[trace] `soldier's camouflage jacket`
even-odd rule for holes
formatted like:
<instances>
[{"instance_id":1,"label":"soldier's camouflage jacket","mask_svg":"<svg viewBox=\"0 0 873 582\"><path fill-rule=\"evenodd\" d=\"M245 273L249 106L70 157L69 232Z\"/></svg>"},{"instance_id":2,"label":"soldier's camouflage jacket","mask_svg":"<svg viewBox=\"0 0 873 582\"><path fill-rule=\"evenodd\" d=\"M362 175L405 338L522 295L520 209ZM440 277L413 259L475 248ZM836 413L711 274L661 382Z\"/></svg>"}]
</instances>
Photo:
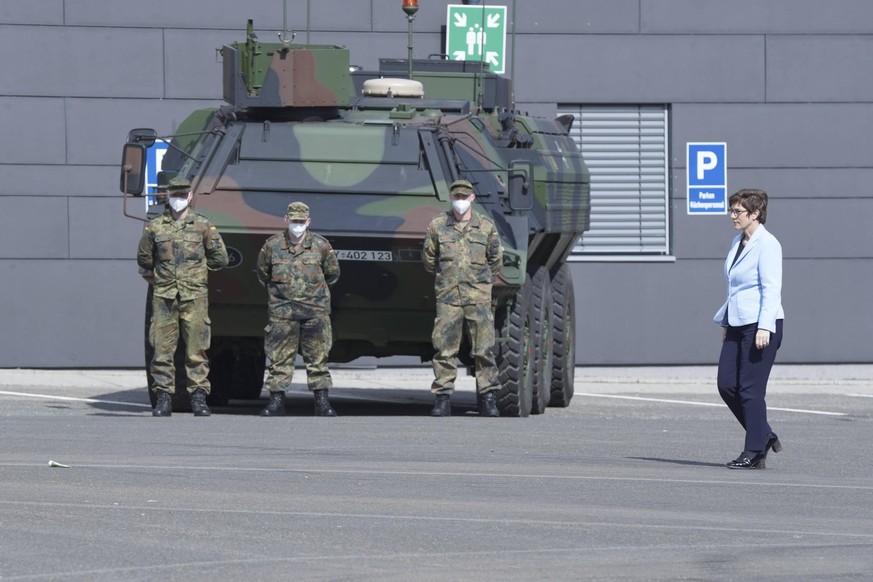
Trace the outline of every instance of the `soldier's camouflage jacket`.
<instances>
[{"instance_id":1,"label":"soldier's camouflage jacket","mask_svg":"<svg viewBox=\"0 0 873 582\"><path fill-rule=\"evenodd\" d=\"M183 301L207 295L207 270L219 270L228 264L228 255L220 234L205 216L190 210L184 219L174 220L168 208L165 213L149 221L145 227L138 247L137 262L141 268L154 271L154 296L171 299L178 295Z\"/></svg>"},{"instance_id":2,"label":"soldier's camouflage jacket","mask_svg":"<svg viewBox=\"0 0 873 582\"><path fill-rule=\"evenodd\" d=\"M490 303L493 277L499 270L502 262L502 250L497 230L491 220L474 211L466 226L457 222L451 210L432 219L425 237L423 258L425 269L435 274L435 293L437 301L453 305L466 305Z\"/></svg>"},{"instance_id":3,"label":"soldier's camouflage jacket","mask_svg":"<svg viewBox=\"0 0 873 582\"><path fill-rule=\"evenodd\" d=\"M340 274L339 263L329 242L318 234L306 231L300 244L293 246L286 231L269 238L260 251L257 264L257 275L262 284L266 286L269 294L269 319L309 319L330 313L330 294L329 287L338 281Z\"/></svg>"}]
</instances>

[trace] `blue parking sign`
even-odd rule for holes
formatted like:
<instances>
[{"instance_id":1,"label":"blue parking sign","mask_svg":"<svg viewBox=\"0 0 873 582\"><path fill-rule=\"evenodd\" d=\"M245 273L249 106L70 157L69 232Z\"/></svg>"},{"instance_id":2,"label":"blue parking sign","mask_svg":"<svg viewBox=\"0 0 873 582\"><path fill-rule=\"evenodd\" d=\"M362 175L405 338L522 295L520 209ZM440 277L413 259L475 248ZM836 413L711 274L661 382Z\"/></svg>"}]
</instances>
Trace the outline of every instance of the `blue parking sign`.
<instances>
[{"instance_id":1,"label":"blue parking sign","mask_svg":"<svg viewBox=\"0 0 873 582\"><path fill-rule=\"evenodd\" d=\"M687 142L687 214L692 215L725 215L727 211L727 183L726 142L709 143L695 142Z\"/></svg>"}]
</instances>

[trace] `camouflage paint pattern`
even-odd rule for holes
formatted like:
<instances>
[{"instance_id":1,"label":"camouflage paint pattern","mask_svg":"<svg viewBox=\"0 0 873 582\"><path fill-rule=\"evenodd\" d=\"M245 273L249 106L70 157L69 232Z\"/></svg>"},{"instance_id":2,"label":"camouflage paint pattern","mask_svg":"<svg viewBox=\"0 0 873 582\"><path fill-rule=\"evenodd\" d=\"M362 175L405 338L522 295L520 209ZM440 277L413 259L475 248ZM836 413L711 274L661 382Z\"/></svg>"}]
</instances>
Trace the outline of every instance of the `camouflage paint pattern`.
<instances>
[{"instance_id":1,"label":"camouflage paint pattern","mask_svg":"<svg viewBox=\"0 0 873 582\"><path fill-rule=\"evenodd\" d=\"M273 236L264 245L259 254L257 264L257 274L260 281L268 290L269 321L310 319L330 314L330 287L340 279L340 267L329 242L319 235L307 230L299 244L294 244L287 231Z\"/></svg>"},{"instance_id":2,"label":"camouflage paint pattern","mask_svg":"<svg viewBox=\"0 0 873 582\"><path fill-rule=\"evenodd\" d=\"M434 218L428 227L425 237L423 258L425 270L434 274L436 304L445 303L456 306L490 304L492 296L492 280L499 272L502 262L502 250L497 230L492 222L474 211L468 223L459 223L452 212L447 211Z\"/></svg>"},{"instance_id":3,"label":"camouflage paint pattern","mask_svg":"<svg viewBox=\"0 0 873 582\"><path fill-rule=\"evenodd\" d=\"M228 255L220 234L204 216L189 210L183 219L175 220L168 208L163 214L151 220L145 227L138 247L137 260L139 267L154 272L152 311L149 333L154 350L151 366L155 389L175 393L175 369L174 356L180 335L186 341L185 363L189 393L201 388L208 394L211 388L207 378L209 367L206 352L210 345L210 321L208 312L207 271L220 269L228 264Z\"/></svg>"},{"instance_id":4,"label":"camouflage paint pattern","mask_svg":"<svg viewBox=\"0 0 873 582\"><path fill-rule=\"evenodd\" d=\"M493 351L495 340L494 321L490 302L466 305L455 305L439 302L436 307L436 317L433 324L432 341L436 351L432 361L435 378L430 391L435 394L450 394L454 392L454 385L457 375L457 366L456 362L465 326L467 330L471 346L470 354L474 360L477 393L482 394L498 389L498 374Z\"/></svg>"},{"instance_id":5,"label":"camouflage paint pattern","mask_svg":"<svg viewBox=\"0 0 873 582\"><path fill-rule=\"evenodd\" d=\"M201 214L189 211L184 219L175 220L168 208L163 214L149 221L144 228L137 252L137 262L140 267L154 272L154 296L172 299L178 296L184 300L207 296L207 270L219 270L228 264L228 254L218 230Z\"/></svg>"},{"instance_id":6,"label":"camouflage paint pattern","mask_svg":"<svg viewBox=\"0 0 873 582\"><path fill-rule=\"evenodd\" d=\"M327 366L328 356L332 343L331 323L328 314L301 320L279 319L271 320L265 330L265 347L266 355L270 363L264 386L271 392L282 392L290 390L298 348L306 367L308 388L312 391L332 388L332 380Z\"/></svg>"},{"instance_id":7,"label":"camouflage paint pattern","mask_svg":"<svg viewBox=\"0 0 873 582\"><path fill-rule=\"evenodd\" d=\"M260 282L267 287L269 298L269 323L265 330L265 351L270 364L265 386L272 392L289 390L293 374L295 357L299 350L306 366L309 390L330 389L331 379L327 366L328 355L332 344L330 316L330 286L336 283L340 276L339 264L331 246L323 237L307 230L299 244L294 245L287 230L268 239L258 255L257 274Z\"/></svg>"},{"instance_id":8,"label":"camouflage paint pattern","mask_svg":"<svg viewBox=\"0 0 873 582\"><path fill-rule=\"evenodd\" d=\"M422 266L425 233L432 218L446 209L449 184L459 178L470 180L478 193L474 208L493 222L505 253L491 292L497 303L508 301L537 266L551 269L562 263L589 222L589 174L580 152L559 121L532 118L513 110L510 100L482 107L477 101L477 87L495 75L464 72L432 73L441 64L430 60L424 99L354 96L347 65L348 51L333 54L331 47L259 43L250 30L246 41L224 48L225 98L232 107L196 112L180 126L206 132L194 139L178 137L178 145L194 159L168 152L163 169L191 179L195 196L194 205L220 229L231 254L230 267L209 276L213 336L262 338L266 322L265 295L256 275L256 259L266 239L283 227L282 218L289 202L300 199L312 208L313 226L338 251L344 277L331 290L333 340L330 361L349 361L360 356L416 355L427 361L433 355L432 332L436 307L433 279ZM366 78L385 76L380 72L360 72Z\"/></svg>"},{"instance_id":9,"label":"camouflage paint pattern","mask_svg":"<svg viewBox=\"0 0 873 582\"><path fill-rule=\"evenodd\" d=\"M304 45L268 43L260 43L252 30L252 21L248 22L246 42L227 45L221 48L224 71L224 100L237 107L335 107L348 105L350 88L349 73L349 50L331 45Z\"/></svg>"},{"instance_id":10,"label":"camouflage paint pattern","mask_svg":"<svg viewBox=\"0 0 873 582\"><path fill-rule=\"evenodd\" d=\"M209 365L207 354L211 339L207 296L200 296L185 300L179 297L167 298L154 295L152 301L152 318L149 329L151 342L155 349L150 368L154 382L153 389L175 394L175 367L174 356L180 336L185 342L185 368L187 380L187 389L190 394L200 388L208 395L212 390L208 379Z\"/></svg>"},{"instance_id":11,"label":"camouflage paint pattern","mask_svg":"<svg viewBox=\"0 0 873 582\"><path fill-rule=\"evenodd\" d=\"M468 223L459 223L449 210L434 218L427 229L424 246L424 268L434 274L436 313L432 334L432 342L436 352L433 357L434 381L430 390L435 394L452 394L457 373L456 359L459 353L464 327L468 329L477 382L477 391L481 394L497 389L497 371L493 351L495 336L491 302L493 277L499 272L502 261L502 250L497 230L491 221L474 211Z\"/></svg>"}]
</instances>

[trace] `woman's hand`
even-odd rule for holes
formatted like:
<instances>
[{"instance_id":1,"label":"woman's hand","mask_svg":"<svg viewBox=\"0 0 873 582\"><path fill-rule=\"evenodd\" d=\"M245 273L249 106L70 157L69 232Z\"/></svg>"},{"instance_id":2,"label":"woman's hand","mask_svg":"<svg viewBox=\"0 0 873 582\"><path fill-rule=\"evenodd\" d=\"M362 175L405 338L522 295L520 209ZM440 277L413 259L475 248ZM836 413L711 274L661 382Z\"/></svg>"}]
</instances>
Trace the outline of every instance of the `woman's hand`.
<instances>
[{"instance_id":1,"label":"woman's hand","mask_svg":"<svg viewBox=\"0 0 873 582\"><path fill-rule=\"evenodd\" d=\"M756 333L755 340L755 344L758 349L762 350L768 346L770 342L771 332L767 330L758 329Z\"/></svg>"}]
</instances>

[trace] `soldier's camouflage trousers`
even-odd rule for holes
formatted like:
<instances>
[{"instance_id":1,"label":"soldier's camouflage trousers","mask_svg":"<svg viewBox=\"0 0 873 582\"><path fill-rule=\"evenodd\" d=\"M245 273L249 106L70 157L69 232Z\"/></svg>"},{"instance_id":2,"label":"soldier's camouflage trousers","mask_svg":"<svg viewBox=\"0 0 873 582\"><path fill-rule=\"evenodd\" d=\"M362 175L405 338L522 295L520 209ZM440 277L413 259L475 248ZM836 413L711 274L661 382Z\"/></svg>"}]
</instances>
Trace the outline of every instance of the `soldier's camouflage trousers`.
<instances>
[{"instance_id":1,"label":"soldier's camouflage trousers","mask_svg":"<svg viewBox=\"0 0 873 582\"><path fill-rule=\"evenodd\" d=\"M483 394L498 388L497 371L493 350L495 340L493 316L490 302L479 305L456 306L437 302L436 315L432 336L432 342L436 352L433 358L433 366L435 379L430 390L435 394L451 394L454 390L454 385L457 375L457 365L455 360L459 351L465 324L469 335L471 346L471 354L475 361L475 373L478 393Z\"/></svg>"},{"instance_id":2,"label":"soldier's camouflage trousers","mask_svg":"<svg viewBox=\"0 0 873 582\"><path fill-rule=\"evenodd\" d=\"M153 312L150 328L150 340L155 349L151 364L151 369L155 390L163 390L173 394L175 390L175 365L174 358L180 333L185 343L185 368L187 379L187 389L190 394L199 388L210 394L210 384L207 378L209 369L206 352L210 345L210 322L208 314L208 298L205 296L189 300L169 299L154 296L152 303Z\"/></svg>"},{"instance_id":3,"label":"soldier's camouflage trousers","mask_svg":"<svg viewBox=\"0 0 873 582\"><path fill-rule=\"evenodd\" d=\"M313 319L297 320L272 319L265 329L265 351L270 363L265 384L270 392L290 390L296 356L299 351L306 366L308 386L311 391L332 388L332 381L327 365L328 354L332 345L332 332L330 319L327 314Z\"/></svg>"}]
</instances>

